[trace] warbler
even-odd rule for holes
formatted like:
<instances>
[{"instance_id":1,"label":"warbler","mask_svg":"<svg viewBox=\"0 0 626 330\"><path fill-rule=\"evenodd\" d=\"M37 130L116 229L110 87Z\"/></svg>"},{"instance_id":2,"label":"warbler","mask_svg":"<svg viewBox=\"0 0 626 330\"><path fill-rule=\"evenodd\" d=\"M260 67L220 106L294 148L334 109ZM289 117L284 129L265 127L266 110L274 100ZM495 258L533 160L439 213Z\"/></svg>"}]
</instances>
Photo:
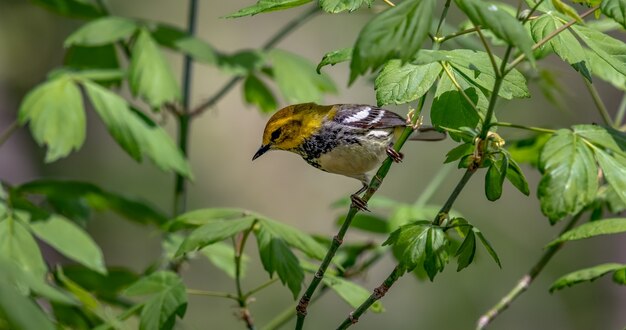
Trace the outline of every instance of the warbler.
<instances>
[{"instance_id":1,"label":"warbler","mask_svg":"<svg viewBox=\"0 0 626 330\"><path fill-rule=\"evenodd\" d=\"M251 160L256 159L270 150L285 150L298 154L309 164L321 170L357 179L363 184L362 188L350 196L354 206L367 211L366 203L358 196L368 188L370 180L368 173L379 165L388 156L398 163L404 156L393 149L393 145L405 127L410 126L410 121L391 111L370 105L358 104L319 105L314 103L304 103L288 106L279 110L270 118L265 127L261 146ZM414 127L417 132L426 134L415 134L409 139L431 141L444 139L446 135L437 131L431 126Z\"/></svg>"}]
</instances>

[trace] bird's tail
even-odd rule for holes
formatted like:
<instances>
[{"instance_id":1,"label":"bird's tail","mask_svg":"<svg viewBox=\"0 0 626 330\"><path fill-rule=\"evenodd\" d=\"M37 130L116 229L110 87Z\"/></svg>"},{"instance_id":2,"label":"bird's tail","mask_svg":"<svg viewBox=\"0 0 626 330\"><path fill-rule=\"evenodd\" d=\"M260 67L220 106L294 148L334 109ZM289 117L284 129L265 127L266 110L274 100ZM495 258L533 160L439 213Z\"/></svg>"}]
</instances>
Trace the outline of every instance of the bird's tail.
<instances>
[{"instance_id":1,"label":"bird's tail","mask_svg":"<svg viewBox=\"0 0 626 330\"><path fill-rule=\"evenodd\" d=\"M444 140L448 135L444 132L437 131L433 126L426 125L422 125L416 130L414 132L409 138L409 140L418 141L439 141Z\"/></svg>"}]
</instances>

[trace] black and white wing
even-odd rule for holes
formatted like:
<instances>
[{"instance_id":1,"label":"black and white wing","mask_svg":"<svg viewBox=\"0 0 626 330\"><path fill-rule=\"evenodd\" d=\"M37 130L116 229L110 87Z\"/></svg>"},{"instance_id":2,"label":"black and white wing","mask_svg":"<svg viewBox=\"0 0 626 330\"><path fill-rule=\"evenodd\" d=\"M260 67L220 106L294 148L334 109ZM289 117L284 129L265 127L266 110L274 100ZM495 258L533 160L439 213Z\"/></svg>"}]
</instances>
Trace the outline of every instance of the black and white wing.
<instances>
[{"instance_id":1,"label":"black and white wing","mask_svg":"<svg viewBox=\"0 0 626 330\"><path fill-rule=\"evenodd\" d=\"M341 104L335 106L338 108L333 120L340 124L358 128L369 129L373 129L390 128L400 126L406 126L406 120L399 115L391 111L369 105L349 104Z\"/></svg>"}]
</instances>

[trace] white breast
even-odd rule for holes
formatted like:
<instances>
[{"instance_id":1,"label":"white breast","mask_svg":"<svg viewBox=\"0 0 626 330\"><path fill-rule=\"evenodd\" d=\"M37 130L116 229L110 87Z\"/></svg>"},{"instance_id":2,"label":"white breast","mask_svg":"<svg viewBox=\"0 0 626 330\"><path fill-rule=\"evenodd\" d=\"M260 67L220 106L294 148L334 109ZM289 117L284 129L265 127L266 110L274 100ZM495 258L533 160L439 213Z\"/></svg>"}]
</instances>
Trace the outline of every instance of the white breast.
<instances>
[{"instance_id":1,"label":"white breast","mask_svg":"<svg viewBox=\"0 0 626 330\"><path fill-rule=\"evenodd\" d=\"M385 141L375 142L369 142L370 147L366 148L358 144L352 144L339 146L328 152L320 156L319 163L324 170L331 173L339 174L355 178L362 181L366 178L365 173L370 171L379 166L386 157L386 148L389 142Z\"/></svg>"}]
</instances>

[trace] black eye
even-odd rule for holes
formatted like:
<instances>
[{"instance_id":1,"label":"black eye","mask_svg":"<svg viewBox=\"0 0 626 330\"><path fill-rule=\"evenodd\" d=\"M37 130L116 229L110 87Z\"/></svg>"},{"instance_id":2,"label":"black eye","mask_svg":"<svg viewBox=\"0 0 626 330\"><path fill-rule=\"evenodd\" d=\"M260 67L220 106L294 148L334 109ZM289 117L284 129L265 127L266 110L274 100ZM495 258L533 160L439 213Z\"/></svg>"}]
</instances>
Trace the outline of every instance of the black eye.
<instances>
[{"instance_id":1,"label":"black eye","mask_svg":"<svg viewBox=\"0 0 626 330\"><path fill-rule=\"evenodd\" d=\"M276 141L280 136L282 132L282 128L279 128L277 129L271 133L271 141Z\"/></svg>"}]
</instances>

